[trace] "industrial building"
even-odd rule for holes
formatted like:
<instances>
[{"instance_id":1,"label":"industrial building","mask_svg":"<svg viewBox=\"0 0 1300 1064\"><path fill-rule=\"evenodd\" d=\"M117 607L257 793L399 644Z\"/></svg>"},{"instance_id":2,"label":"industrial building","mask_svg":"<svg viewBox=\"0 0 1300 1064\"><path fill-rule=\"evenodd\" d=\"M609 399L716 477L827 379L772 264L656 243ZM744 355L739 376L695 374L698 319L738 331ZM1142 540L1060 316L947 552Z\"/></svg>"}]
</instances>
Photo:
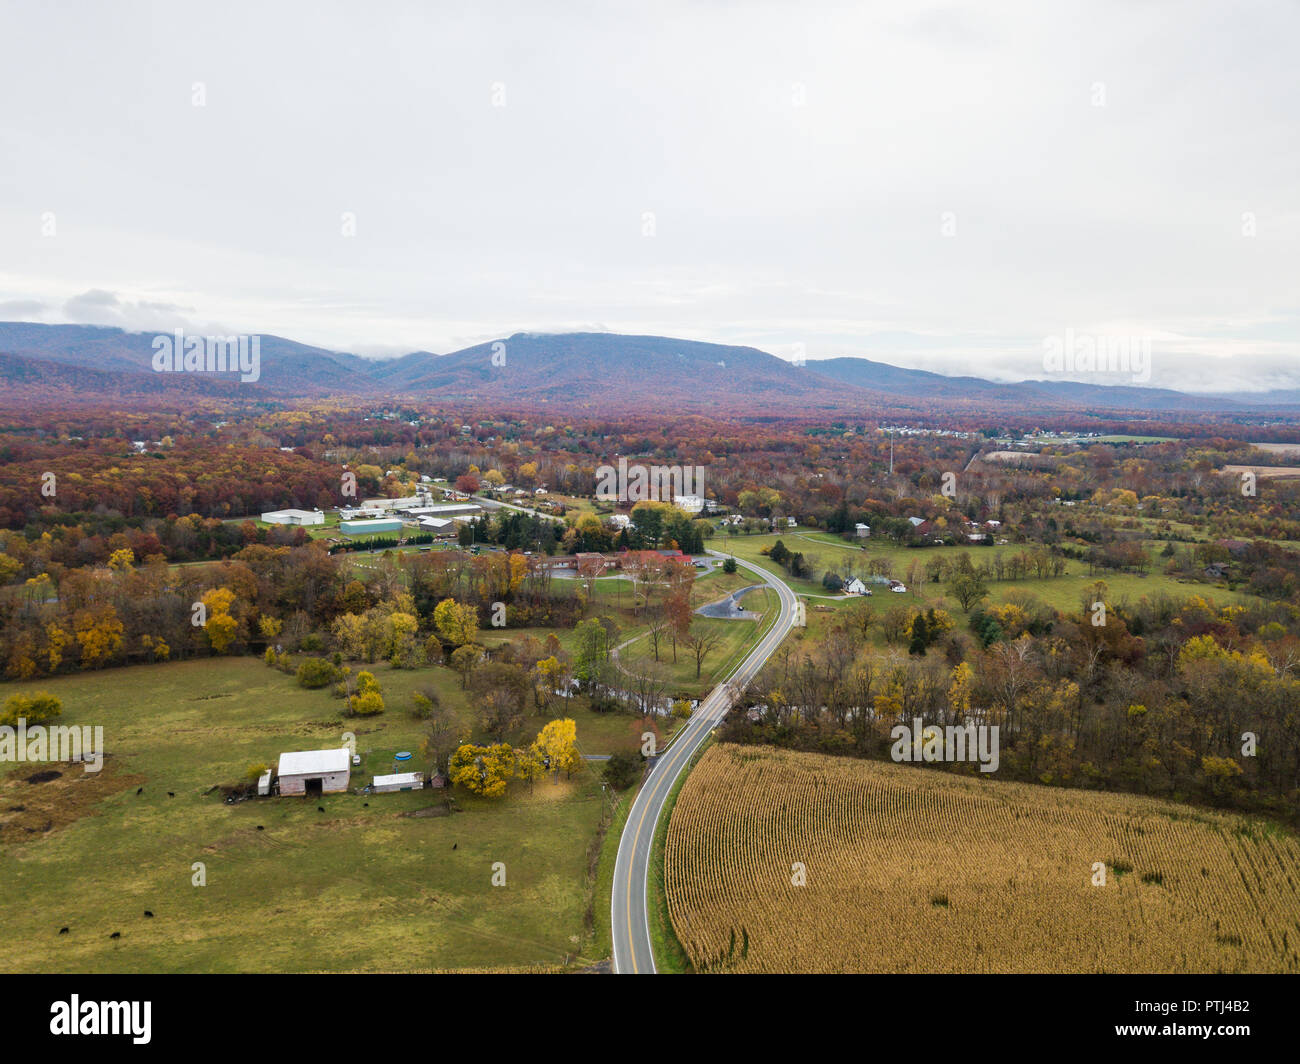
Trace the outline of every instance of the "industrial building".
<instances>
[{"instance_id":1,"label":"industrial building","mask_svg":"<svg viewBox=\"0 0 1300 1064\"><path fill-rule=\"evenodd\" d=\"M464 515L479 515L482 511L482 507L475 503L449 503L445 504L425 505L417 507L404 508L403 512L414 517L425 517L446 518Z\"/></svg>"},{"instance_id":2,"label":"industrial building","mask_svg":"<svg viewBox=\"0 0 1300 1064\"><path fill-rule=\"evenodd\" d=\"M264 523L287 525L320 525L324 523L324 513L319 510L310 511L298 509L285 509L261 513L261 519Z\"/></svg>"},{"instance_id":3,"label":"industrial building","mask_svg":"<svg viewBox=\"0 0 1300 1064\"><path fill-rule=\"evenodd\" d=\"M348 536L360 536L400 532L403 526L402 520L396 518L345 520L340 522L339 528L341 533Z\"/></svg>"}]
</instances>

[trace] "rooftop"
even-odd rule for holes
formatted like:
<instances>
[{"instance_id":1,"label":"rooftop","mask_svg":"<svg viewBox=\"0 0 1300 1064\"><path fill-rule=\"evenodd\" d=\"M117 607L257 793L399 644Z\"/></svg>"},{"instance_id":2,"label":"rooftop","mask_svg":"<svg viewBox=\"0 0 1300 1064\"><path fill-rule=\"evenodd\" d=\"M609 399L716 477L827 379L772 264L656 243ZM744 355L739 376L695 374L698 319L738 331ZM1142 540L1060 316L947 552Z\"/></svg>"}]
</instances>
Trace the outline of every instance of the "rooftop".
<instances>
[{"instance_id":1,"label":"rooftop","mask_svg":"<svg viewBox=\"0 0 1300 1064\"><path fill-rule=\"evenodd\" d=\"M373 786L386 786L422 782L424 776L420 771L386 775L378 775L373 778Z\"/></svg>"},{"instance_id":2,"label":"rooftop","mask_svg":"<svg viewBox=\"0 0 1300 1064\"><path fill-rule=\"evenodd\" d=\"M280 754L278 772L280 776L339 772L348 770L350 762L350 750L345 747L336 749L290 752Z\"/></svg>"}]
</instances>

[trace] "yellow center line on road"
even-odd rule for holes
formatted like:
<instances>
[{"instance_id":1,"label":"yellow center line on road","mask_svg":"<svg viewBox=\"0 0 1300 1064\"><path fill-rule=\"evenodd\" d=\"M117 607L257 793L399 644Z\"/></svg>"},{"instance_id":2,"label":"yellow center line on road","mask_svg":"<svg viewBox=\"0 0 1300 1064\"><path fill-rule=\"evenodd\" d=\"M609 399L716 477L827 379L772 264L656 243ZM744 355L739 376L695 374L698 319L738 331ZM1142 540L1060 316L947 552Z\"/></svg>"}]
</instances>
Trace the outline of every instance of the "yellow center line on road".
<instances>
[{"instance_id":1,"label":"yellow center line on road","mask_svg":"<svg viewBox=\"0 0 1300 1064\"><path fill-rule=\"evenodd\" d=\"M633 834L630 865L634 865L637 848L648 810L654 806L663 781L675 778L677 772L668 770L680 750L686 748L687 742L679 740L669 754L667 761L652 787ZM633 882L630 868L627 877L625 910L632 974L639 974L633 932L631 904L632 900ZM779 644L785 634L777 623L751 652L751 659L766 649L769 643ZM725 680L713 690L700 705L698 721L708 720L707 704L716 698L725 698ZM751 660L746 658L733 674L733 678L741 674ZM649 874L651 845L647 852L646 873L647 882ZM647 894L645 901L647 911L647 935L649 935ZM651 967L653 967L653 947L651 943ZM761 660L765 661L769 654L763 652ZM779 600L783 598L780 594L780 588L776 588ZM779 623L781 603L779 601L778 618ZM681 740L687 739L684 733Z\"/></svg>"},{"instance_id":2,"label":"yellow center line on road","mask_svg":"<svg viewBox=\"0 0 1300 1064\"><path fill-rule=\"evenodd\" d=\"M664 766L663 770L654 783L634 833L631 852L634 860L641 832L649 809L653 807L662 782L676 775L668 771L668 766ZM636 953L632 930L631 906L632 894L632 878L629 873L626 894L627 900L626 909L629 944L632 948L632 973L637 974ZM669 763L676 757L678 750L684 748L685 744L679 744L669 755ZM647 875L649 866L649 852L647 858ZM706 716L702 711L701 718Z\"/></svg>"}]
</instances>

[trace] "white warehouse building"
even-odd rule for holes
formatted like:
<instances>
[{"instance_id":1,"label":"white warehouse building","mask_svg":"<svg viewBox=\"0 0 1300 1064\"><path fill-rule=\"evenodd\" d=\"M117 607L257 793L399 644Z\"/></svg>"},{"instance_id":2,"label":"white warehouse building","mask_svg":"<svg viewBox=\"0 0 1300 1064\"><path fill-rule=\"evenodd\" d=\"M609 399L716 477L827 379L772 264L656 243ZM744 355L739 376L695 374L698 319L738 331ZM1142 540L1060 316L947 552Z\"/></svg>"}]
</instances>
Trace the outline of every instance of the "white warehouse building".
<instances>
[{"instance_id":1,"label":"white warehouse building","mask_svg":"<svg viewBox=\"0 0 1300 1064\"><path fill-rule=\"evenodd\" d=\"M285 509L261 513L261 519L264 523L287 525L319 525L324 523L324 515L322 511L318 510L311 511L298 509Z\"/></svg>"}]
</instances>

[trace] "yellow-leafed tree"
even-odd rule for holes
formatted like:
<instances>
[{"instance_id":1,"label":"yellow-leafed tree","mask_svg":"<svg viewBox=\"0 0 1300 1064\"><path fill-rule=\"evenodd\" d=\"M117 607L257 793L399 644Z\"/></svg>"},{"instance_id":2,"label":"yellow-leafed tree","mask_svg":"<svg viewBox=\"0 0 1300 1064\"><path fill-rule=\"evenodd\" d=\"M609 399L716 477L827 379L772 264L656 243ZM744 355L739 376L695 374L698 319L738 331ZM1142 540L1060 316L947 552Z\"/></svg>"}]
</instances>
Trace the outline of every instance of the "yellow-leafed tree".
<instances>
[{"instance_id":1,"label":"yellow-leafed tree","mask_svg":"<svg viewBox=\"0 0 1300 1064\"><path fill-rule=\"evenodd\" d=\"M105 605L79 611L74 618L75 635L81 651L82 666L96 667L112 657L122 646L124 627L112 605Z\"/></svg>"},{"instance_id":2,"label":"yellow-leafed tree","mask_svg":"<svg viewBox=\"0 0 1300 1064\"><path fill-rule=\"evenodd\" d=\"M576 723L571 719L566 718L547 722L532 745L534 751L541 760L549 759L549 769L556 772L563 771L570 775L582 766L582 758L576 743Z\"/></svg>"},{"instance_id":3,"label":"yellow-leafed tree","mask_svg":"<svg viewBox=\"0 0 1300 1064\"><path fill-rule=\"evenodd\" d=\"M207 591L201 598L207 613L204 629L212 649L219 653L225 653L231 646L239 634L239 622L230 612L236 597L233 591L225 586Z\"/></svg>"},{"instance_id":4,"label":"yellow-leafed tree","mask_svg":"<svg viewBox=\"0 0 1300 1064\"><path fill-rule=\"evenodd\" d=\"M434 620L439 632L450 642L460 646L474 641L478 630L477 612L473 606L459 603L454 599L448 598L441 601L434 609Z\"/></svg>"},{"instance_id":5,"label":"yellow-leafed tree","mask_svg":"<svg viewBox=\"0 0 1300 1064\"><path fill-rule=\"evenodd\" d=\"M515 771L514 750L506 743L491 746L461 745L450 759L449 774L452 782L484 797L500 797L506 792L507 786Z\"/></svg>"},{"instance_id":6,"label":"yellow-leafed tree","mask_svg":"<svg viewBox=\"0 0 1300 1064\"><path fill-rule=\"evenodd\" d=\"M527 748L516 748L514 752L516 777L527 782L531 793L534 782L544 774L544 766L534 746Z\"/></svg>"}]
</instances>

